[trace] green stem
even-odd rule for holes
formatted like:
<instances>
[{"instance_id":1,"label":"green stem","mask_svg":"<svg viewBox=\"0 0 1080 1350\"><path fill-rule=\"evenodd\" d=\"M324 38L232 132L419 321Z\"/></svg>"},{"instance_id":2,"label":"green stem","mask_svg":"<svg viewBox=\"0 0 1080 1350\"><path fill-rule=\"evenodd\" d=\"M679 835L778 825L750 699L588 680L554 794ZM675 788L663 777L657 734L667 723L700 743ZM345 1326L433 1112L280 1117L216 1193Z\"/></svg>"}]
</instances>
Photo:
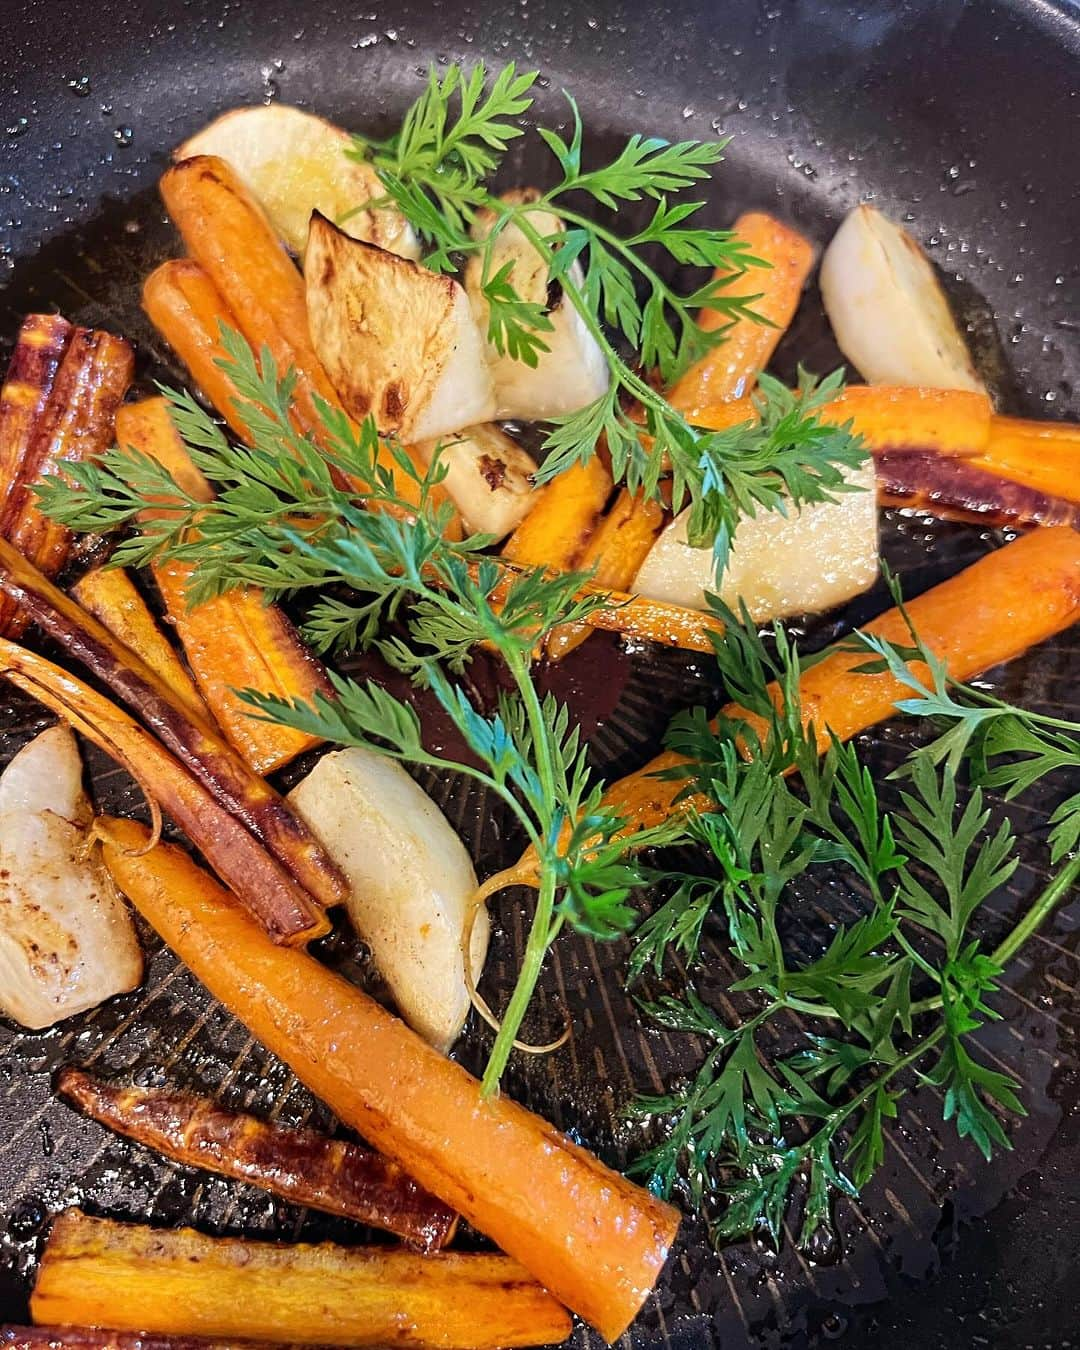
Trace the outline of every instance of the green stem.
<instances>
[{"instance_id":1,"label":"green stem","mask_svg":"<svg viewBox=\"0 0 1080 1350\"><path fill-rule=\"evenodd\" d=\"M546 862L542 839L538 853L540 860L540 882L534 914L515 987L501 1021L482 1080L482 1093L486 1096L496 1092L539 978L545 954L557 928L553 920L556 888L554 868ZM521 697L529 723L543 797L554 817L557 799L556 778L549 733L544 719L542 706L526 662L516 650L503 652Z\"/></svg>"}]
</instances>

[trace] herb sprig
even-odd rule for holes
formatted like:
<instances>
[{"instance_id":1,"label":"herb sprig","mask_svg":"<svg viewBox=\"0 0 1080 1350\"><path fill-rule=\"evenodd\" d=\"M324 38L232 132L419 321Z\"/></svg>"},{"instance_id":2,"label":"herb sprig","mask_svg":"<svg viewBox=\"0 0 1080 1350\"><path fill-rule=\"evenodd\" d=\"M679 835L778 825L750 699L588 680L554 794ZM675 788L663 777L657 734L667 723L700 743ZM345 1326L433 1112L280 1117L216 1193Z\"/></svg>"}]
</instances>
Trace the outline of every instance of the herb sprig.
<instances>
[{"instance_id":1,"label":"herb sprig","mask_svg":"<svg viewBox=\"0 0 1080 1350\"><path fill-rule=\"evenodd\" d=\"M489 81L485 67L433 69L396 135L383 143L356 138L353 156L371 162L387 195L414 225L429 248L428 266L453 272L462 256L480 254L483 295L488 307L488 338L498 350L535 367L552 326L544 306L525 301L513 287L512 264L494 265L496 243L506 230L516 228L545 262L549 284L558 284L603 352L612 378L605 393L579 411L552 420L538 479L546 482L607 445L615 479L657 496L661 475L670 474L675 510L690 502L689 539L694 546L713 547L718 575L725 566L738 516L826 500L850 488L843 474L866 457L850 426L825 426L816 413L840 389L841 373L818 385L803 376L798 399L774 382L764 381L756 417L722 433L693 426L620 354L619 338L668 384L720 342L736 320L764 321L752 308L759 296L734 285L762 264L732 232L699 225L704 200L675 200L703 181L722 158L726 140L672 142L634 134L614 160L591 169L584 165L584 132L578 107L569 94L570 136L545 127L535 129L554 159L560 177L533 200L504 200L490 186L511 143L525 134L518 122L532 107L537 72L520 72L511 63ZM581 203L612 210L645 200L653 204L649 220L626 233L578 209ZM660 260L714 269L718 274L685 295L666 281ZM471 229L485 212L484 238ZM698 322L704 312L713 326Z\"/></svg>"},{"instance_id":2,"label":"herb sprig","mask_svg":"<svg viewBox=\"0 0 1080 1350\"><path fill-rule=\"evenodd\" d=\"M983 1063L971 1035L997 1015L988 1002L1006 965L1078 880L1080 859L1072 855L1004 941L987 951L971 931L978 910L1019 864L1009 822L992 829L979 782L1015 791L1078 760L1080 726L1022 711L953 681L915 634L906 648L858 633L851 645L869 654L866 673L887 669L920 695L898 705L911 715L944 718L952 725L897 769L903 811L895 816L882 808L873 779L853 747L831 739L822 756L813 726L804 727L798 699L799 654L777 627L773 656L750 625L714 601L729 630L716 651L729 691L764 722L761 735L742 717L723 714L711 725L699 709L676 719L668 741L688 758L693 789L708 793L721 809L694 822L691 833L712 855L713 875L673 874L674 892L637 930L629 978L662 971L671 952L693 966L709 915L720 915L743 973L729 988L756 998L759 1009L732 1026L693 991L641 1004L647 1014L669 1028L696 1033L710 1046L692 1080L666 1095L638 1099L633 1113L662 1123L663 1139L636 1161L635 1170L663 1195L680 1187L699 1208L710 1194L725 1201L711 1228L717 1242L764 1230L777 1244L796 1189L804 1192L798 1239L804 1245L828 1222L836 1195L855 1196L882 1162L888 1125L913 1082L931 1082L943 1095L943 1115L986 1156L1010 1145L1000 1116L1024 1113L1016 1081ZM867 898L864 915L837 928L825 950L808 962L792 956L781 937L781 917L796 883L822 865L847 871ZM1077 822L1068 803L1057 814L1051 857L1063 860ZM801 1030L778 1056L765 1033L795 1013ZM977 783L964 806L959 802L955 775L968 764ZM912 659L926 663L929 682L909 667ZM766 693L770 679L783 691L776 703Z\"/></svg>"},{"instance_id":3,"label":"herb sprig","mask_svg":"<svg viewBox=\"0 0 1080 1350\"><path fill-rule=\"evenodd\" d=\"M596 937L614 937L636 922L627 896L647 875L620 834L625 821L605 805L577 727L553 696L541 697L531 674L532 647L558 624L580 620L605 600L602 594L581 594L583 575L511 572L483 552L483 535L452 544L444 539L447 509L434 506L431 490L444 476L437 457L423 478L407 456L391 448L394 465L381 461L379 439L371 420L356 429L342 413L322 404L319 442L296 432L289 417L295 377L279 373L267 348L256 357L238 333L221 329L227 357L218 362L237 388L239 412L252 437L251 446L235 446L189 394L167 391L174 421L197 465L219 489L209 504L189 496L161 464L128 448L114 449L97 461L72 463L66 479L52 478L38 491L44 511L77 530L110 531L137 521L148 499L168 500L176 506L118 542L112 563L138 565L163 557L195 564L191 595L195 602L242 584L261 586L271 598L317 592L304 632L320 652L372 646L415 684L429 688L480 765L429 753L415 708L379 687L330 673L333 692L305 705L243 690L260 715L338 744L362 746L395 759L473 778L506 804L538 858L537 901L519 976L498 1030L483 1080L486 1092L498 1087L548 950L565 924ZM489 644L504 661L513 685L493 713L478 710L455 681L478 644ZM635 846L672 840L682 828L673 822L634 839ZM411 482L417 502L398 493L394 470ZM406 636L386 636L387 621L396 619Z\"/></svg>"}]
</instances>

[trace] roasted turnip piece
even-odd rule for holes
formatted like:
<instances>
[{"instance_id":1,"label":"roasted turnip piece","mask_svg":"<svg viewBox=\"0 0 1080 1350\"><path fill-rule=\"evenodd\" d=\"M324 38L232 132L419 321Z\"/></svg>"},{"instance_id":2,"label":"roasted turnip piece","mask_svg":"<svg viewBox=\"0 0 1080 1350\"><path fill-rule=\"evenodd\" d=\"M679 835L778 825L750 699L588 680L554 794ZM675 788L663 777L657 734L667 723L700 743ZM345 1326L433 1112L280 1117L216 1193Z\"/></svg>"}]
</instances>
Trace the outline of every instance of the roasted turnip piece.
<instances>
[{"instance_id":1,"label":"roasted turnip piece","mask_svg":"<svg viewBox=\"0 0 1080 1350\"><path fill-rule=\"evenodd\" d=\"M413 259L420 253L416 235L401 213L391 206L372 209L365 204L385 195L378 177L369 165L346 157L354 142L347 132L320 117L297 108L276 104L233 109L216 119L173 152L176 161L199 155L214 155L228 162L262 205L281 237L298 256L304 256L311 213L316 210L342 225L345 233Z\"/></svg>"},{"instance_id":2,"label":"roasted turnip piece","mask_svg":"<svg viewBox=\"0 0 1080 1350\"><path fill-rule=\"evenodd\" d=\"M501 230L492 248L487 274L490 280L510 265L506 279L522 301L543 306L552 329L538 333L548 351L539 353L535 367L507 353L501 354L493 343L487 343L487 357L495 383L497 417L542 420L576 411L597 399L607 390L610 376L606 357L558 282L550 283L545 259L514 223ZM489 303L483 292L484 260L474 255L466 268L465 283L480 332L488 336ZM564 230L561 221L551 213L538 211L530 215L530 222L542 237L549 237ZM486 239L497 219L492 211L480 211L472 228L473 238ZM520 189L503 196L511 204L536 202L540 194L534 189ZM581 267L575 260L567 274L572 283L580 287L584 278Z\"/></svg>"},{"instance_id":3,"label":"roasted turnip piece","mask_svg":"<svg viewBox=\"0 0 1080 1350\"><path fill-rule=\"evenodd\" d=\"M877 515L872 462L847 475L859 490L841 495L835 503L816 503L785 515L770 512L743 518L735 532L730 558L719 592L726 603L736 609L740 600L745 603L753 620L766 621L799 613L824 611L846 601L873 585L878 570ZM649 597L699 609L706 609L705 592L716 590L712 549L691 547L687 541L688 510L683 512L665 529L650 552L635 581L634 590Z\"/></svg>"},{"instance_id":4,"label":"roasted turnip piece","mask_svg":"<svg viewBox=\"0 0 1080 1350\"><path fill-rule=\"evenodd\" d=\"M345 903L358 933L370 947L375 964L391 989L403 1018L437 1049L447 1051L459 1034L470 1007L462 947L469 901L478 886L469 855L439 809L399 764L373 752L352 748L326 755L287 798L344 873L350 886ZM472 980L479 980L488 945L488 914L481 908L473 927L470 951Z\"/></svg>"},{"instance_id":5,"label":"roasted turnip piece","mask_svg":"<svg viewBox=\"0 0 1080 1350\"><path fill-rule=\"evenodd\" d=\"M437 440L419 442L415 448L428 465L441 444L441 461L447 470L443 485L470 531L492 535L496 541L506 536L519 524L537 500L538 490L533 481L537 466L531 456L497 426L489 424L470 428L441 442Z\"/></svg>"},{"instance_id":6,"label":"roasted turnip piece","mask_svg":"<svg viewBox=\"0 0 1080 1350\"><path fill-rule=\"evenodd\" d=\"M136 988L142 977L142 956L129 915L110 878L89 846L87 831L93 814L81 784L82 766L73 733L60 724L40 734L16 755L0 778L0 1009L25 1026L38 1029L95 1006L113 995Z\"/></svg>"},{"instance_id":7,"label":"roasted turnip piece","mask_svg":"<svg viewBox=\"0 0 1080 1350\"><path fill-rule=\"evenodd\" d=\"M492 377L485 360L484 345L463 288L453 280L370 244L355 240L316 212L311 221L305 269L309 330L317 355L346 410L360 421L371 413L380 432L411 442L441 437L493 419L495 407Z\"/></svg>"},{"instance_id":8,"label":"roasted turnip piece","mask_svg":"<svg viewBox=\"0 0 1080 1350\"><path fill-rule=\"evenodd\" d=\"M983 387L933 268L910 234L865 203L847 215L824 253L819 274L824 306L841 350L869 383L983 391Z\"/></svg>"}]
</instances>

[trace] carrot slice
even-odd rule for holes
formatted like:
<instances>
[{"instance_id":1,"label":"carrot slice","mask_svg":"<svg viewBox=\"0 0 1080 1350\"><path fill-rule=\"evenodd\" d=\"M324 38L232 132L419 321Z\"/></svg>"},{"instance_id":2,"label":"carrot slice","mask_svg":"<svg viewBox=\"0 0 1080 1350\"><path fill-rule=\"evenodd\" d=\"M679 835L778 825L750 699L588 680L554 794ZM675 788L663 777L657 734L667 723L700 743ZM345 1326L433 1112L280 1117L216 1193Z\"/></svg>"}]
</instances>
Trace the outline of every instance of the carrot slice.
<instances>
[{"instance_id":1,"label":"carrot slice","mask_svg":"<svg viewBox=\"0 0 1080 1350\"><path fill-rule=\"evenodd\" d=\"M57 1094L103 1125L179 1162L253 1184L296 1203L387 1230L420 1251L436 1251L446 1243L456 1227L456 1215L420 1187L394 1163L349 1141L334 1139L312 1130L293 1129L225 1108L214 1100L164 1088L120 1087L98 1080L68 1065L56 1078Z\"/></svg>"},{"instance_id":2,"label":"carrot slice","mask_svg":"<svg viewBox=\"0 0 1080 1350\"><path fill-rule=\"evenodd\" d=\"M56 1218L41 1261L30 1305L33 1319L63 1324L107 1324L119 1330L316 1345L438 1347L444 1350L488 1350L561 1341L571 1330L570 1316L515 1262L502 1255L441 1254L425 1257L402 1250L249 1241L243 1238L212 1238L188 1229L167 1231L91 1217L69 1209Z\"/></svg>"},{"instance_id":3,"label":"carrot slice","mask_svg":"<svg viewBox=\"0 0 1080 1350\"><path fill-rule=\"evenodd\" d=\"M503 546L502 556L509 562L524 566L545 566L555 570L569 570L581 555L612 490L612 477L600 456L594 454L587 462L575 464L543 488L530 512L517 527Z\"/></svg>"},{"instance_id":4,"label":"carrot slice","mask_svg":"<svg viewBox=\"0 0 1080 1350\"><path fill-rule=\"evenodd\" d=\"M672 405L693 419L699 407L745 396L751 388L758 372L767 366L781 337L792 321L814 261L814 246L795 230L767 214L751 211L740 216L733 227L736 235L747 244L753 255L772 265L769 271L754 269L738 281L739 293L750 295L762 293L752 306L769 324L740 319L728 328L725 340L677 380L669 395ZM724 323L723 317L714 310L704 310L698 319L701 327L712 332ZM720 269L716 277L729 275Z\"/></svg>"},{"instance_id":5,"label":"carrot slice","mask_svg":"<svg viewBox=\"0 0 1080 1350\"><path fill-rule=\"evenodd\" d=\"M185 833L253 915L252 928L259 924L275 942L301 943L328 932L330 922L305 891L227 809L165 749L153 735L122 710L80 680L45 659L6 639L0 639L0 671L11 683L46 706L129 770L148 794Z\"/></svg>"},{"instance_id":6,"label":"carrot slice","mask_svg":"<svg viewBox=\"0 0 1080 1350\"><path fill-rule=\"evenodd\" d=\"M306 954L274 945L216 882L178 848L161 844L136 857L148 841L147 830L133 821L103 821L105 861L119 887L200 981L345 1122L521 1263L558 1299L591 1323L610 1342L624 1331L658 1278L678 1226L677 1211L609 1169L542 1120L505 1097L482 1098L479 1083L463 1067L440 1054L361 991Z\"/></svg>"}]
</instances>

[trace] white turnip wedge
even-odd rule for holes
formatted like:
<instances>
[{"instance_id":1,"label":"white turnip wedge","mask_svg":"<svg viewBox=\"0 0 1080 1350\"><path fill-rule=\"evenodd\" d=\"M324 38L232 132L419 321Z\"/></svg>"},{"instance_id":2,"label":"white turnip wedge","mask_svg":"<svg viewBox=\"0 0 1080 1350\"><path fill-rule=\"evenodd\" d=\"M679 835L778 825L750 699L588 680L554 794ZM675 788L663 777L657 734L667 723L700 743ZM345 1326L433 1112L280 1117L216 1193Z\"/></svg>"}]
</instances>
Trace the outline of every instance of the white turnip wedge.
<instances>
[{"instance_id":1,"label":"white turnip wedge","mask_svg":"<svg viewBox=\"0 0 1080 1350\"><path fill-rule=\"evenodd\" d=\"M740 600L745 603L753 620L762 622L801 613L822 612L846 601L872 586L878 572L877 512L872 462L845 475L859 490L840 495L835 503L815 503L789 513L769 512L742 519L737 527L719 593L727 605L736 609ZM687 541L688 509L674 519L657 540L638 573L632 590L647 597L696 609L706 610L705 591L716 591L712 549L691 547Z\"/></svg>"},{"instance_id":2,"label":"white turnip wedge","mask_svg":"<svg viewBox=\"0 0 1080 1350\"><path fill-rule=\"evenodd\" d=\"M985 392L932 265L909 234L874 208L863 203L844 219L822 257L820 283L825 309L841 350L869 383Z\"/></svg>"},{"instance_id":3,"label":"white turnip wedge","mask_svg":"<svg viewBox=\"0 0 1080 1350\"><path fill-rule=\"evenodd\" d=\"M136 987L142 979L143 959L130 915L87 838L93 811L82 787L82 764L71 729L59 724L44 731L18 753L0 777L0 1010L25 1026L38 1030Z\"/></svg>"},{"instance_id":4,"label":"white turnip wedge","mask_svg":"<svg viewBox=\"0 0 1080 1350\"><path fill-rule=\"evenodd\" d=\"M385 195L377 175L369 165L346 157L354 142L347 132L318 116L290 106L275 103L267 106L243 107L226 112L176 149L174 161L207 154L225 159L262 205L281 238L303 259L311 214L316 210L341 225L346 233L411 259L419 256L419 241L405 217L392 205L373 209L364 205Z\"/></svg>"},{"instance_id":5,"label":"white turnip wedge","mask_svg":"<svg viewBox=\"0 0 1080 1350\"><path fill-rule=\"evenodd\" d=\"M484 345L464 290L456 281L370 244L354 240L318 213L312 215L305 269L306 297L310 334L315 350L346 410L360 421L371 413L380 433L412 442L443 437L494 418L495 404L492 379L484 358Z\"/></svg>"},{"instance_id":6,"label":"white turnip wedge","mask_svg":"<svg viewBox=\"0 0 1080 1350\"><path fill-rule=\"evenodd\" d=\"M468 852L437 806L397 762L365 749L350 748L327 754L289 795L289 802L341 868L350 886L346 904L356 931L368 945L405 1021L434 1047L445 1053L459 1035L470 1007L462 946L469 902L478 887ZM470 948L471 976L478 982L488 950L489 921L482 907L473 925Z\"/></svg>"},{"instance_id":7,"label":"white turnip wedge","mask_svg":"<svg viewBox=\"0 0 1080 1350\"><path fill-rule=\"evenodd\" d=\"M470 531L491 535L497 543L516 527L535 503L539 490L532 479L538 467L534 459L497 425L485 424L467 429L449 439L418 442L414 447L428 465L441 444L441 463L447 467L443 485Z\"/></svg>"},{"instance_id":8,"label":"white turnip wedge","mask_svg":"<svg viewBox=\"0 0 1080 1350\"><path fill-rule=\"evenodd\" d=\"M548 351L539 353L535 368L487 343L487 357L495 381L496 417L544 420L576 411L599 398L608 388L610 373L606 357L558 282L550 283L546 261L513 222L501 230L493 246L488 271L489 279L510 265L506 279L521 300L543 306L552 329L538 333ZM486 339L489 321L489 304L483 292L484 264L480 256L473 256L466 267L465 283L477 322ZM549 212L530 213L530 224L546 238L564 230L562 222ZM475 239L486 239L495 221L494 213L485 210L477 214L471 233ZM538 200L536 189L520 189L503 195L503 200L514 204ZM583 282L583 271L576 260L568 270L568 277L576 286Z\"/></svg>"}]
</instances>

